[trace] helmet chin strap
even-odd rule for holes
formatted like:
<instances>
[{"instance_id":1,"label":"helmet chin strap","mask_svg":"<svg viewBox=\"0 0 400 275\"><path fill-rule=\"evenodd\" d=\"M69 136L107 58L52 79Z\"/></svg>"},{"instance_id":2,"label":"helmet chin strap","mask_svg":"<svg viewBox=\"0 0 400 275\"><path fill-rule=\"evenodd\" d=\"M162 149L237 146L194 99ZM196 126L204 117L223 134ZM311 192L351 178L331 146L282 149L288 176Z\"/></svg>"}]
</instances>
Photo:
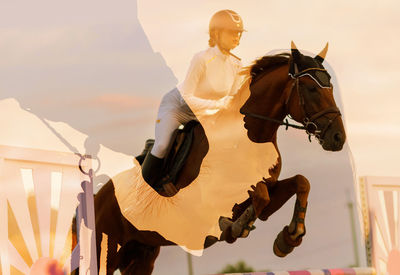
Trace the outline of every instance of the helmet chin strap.
<instances>
[{"instance_id":1,"label":"helmet chin strap","mask_svg":"<svg viewBox=\"0 0 400 275\"><path fill-rule=\"evenodd\" d=\"M223 54L229 55L235 58L240 61L241 61L241 58L240 58L232 53L231 54L230 50L225 49L220 45L219 41L217 41L217 45L220 50Z\"/></svg>"},{"instance_id":2,"label":"helmet chin strap","mask_svg":"<svg viewBox=\"0 0 400 275\"><path fill-rule=\"evenodd\" d=\"M229 54L230 55L232 56L240 61L241 61L241 58L240 58L232 53L230 51Z\"/></svg>"}]
</instances>

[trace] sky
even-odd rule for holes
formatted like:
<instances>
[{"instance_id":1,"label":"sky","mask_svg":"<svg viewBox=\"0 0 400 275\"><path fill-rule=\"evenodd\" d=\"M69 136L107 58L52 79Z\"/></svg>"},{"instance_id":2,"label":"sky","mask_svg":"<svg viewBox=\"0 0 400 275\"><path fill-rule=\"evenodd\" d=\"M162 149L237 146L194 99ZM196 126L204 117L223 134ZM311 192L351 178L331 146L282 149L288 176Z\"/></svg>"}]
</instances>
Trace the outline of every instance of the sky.
<instances>
[{"instance_id":1,"label":"sky","mask_svg":"<svg viewBox=\"0 0 400 275\"><path fill-rule=\"evenodd\" d=\"M85 78L95 75L88 68L81 77L80 94L94 87L103 92L109 90L126 92L127 83L121 80L122 70L134 62L146 62L145 56L135 56L128 35L131 31L130 26L138 20L148 40L135 47L145 47L149 44L155 53L159 53L177 79L153 90L142 88L133 92L136 98L124 99L126 108L133 108L139 104L148 108L157 106L160 96L182 80L193 54L207 47L207 28L210 17L217 10L227 8L237 11L243 18L246 30L240 45L234 52L243 59L244 65L248 65L255 59L274 49L288 49L292 39L300 49L316 53L322 49L326 42L330 43L326 59L335 72L341 92L349 145L354 157L358 175L396 176L400 173L393 160L400 152L397 142L400 137L400 109L396 107L398 102L397 81L399 59L398 52L400 24L397 19L400 9L397 1L314 1L310 0L296 1L182 1L178 0L162 1L153 0L141 1L119 1L117 5L111 5L104 1L87 1L83 4L79 2L81 12L74 11L78 1L72 1L55 4L51 1L41 0L34 3L22 1L1 1L0 48L2 53L1 71L19 70L18 78L3 73L0 89L3 94L12 84L15 94L22 94L26 85L38 87L39 92L51 92L59 79L64 77L62 90L77 90L65 75L74 71L77 64L83 68L92 64L111 68L97 73L103 79L94 83L84 83ZM39 83L51 66L56 75L47 78L45 83ZM95 42L102 46L95 50L89 48ZM23 94L23 98L31 98L34 94ZM108 103L106 95L99 100ZM111 54L103 54L110 49L115 51ZM135 145L135 151L141 150L139 145ZM145 132L151 134L150 126ZM65 67L58 67L62 61ZM112 76L110 71L118 72ZM160 77L166 74L154 74Z\"/></svg>"},{"instance_id":2,"label":"sky","mask_svg":"<svg viewBox=\"0 0 400 275\"><path fill-rule=\"evenodd\" d=\"M21 108L40 118L45 118L59 131L71 140L80 140L74 146L85 151L83 141L88 136L91 145L102 144L109 155L120 158L118 163L107 158L103 166L115 172L130 165L131 156L141 151L146 138L153 136L153 123L161 96L183 79L193 54L206 48L208 39L207 29L209 20L214 12L228 8L236 11L242 16L246 31L239 46L234 53L242 58L244 66L274 49L288 49L292 39L300 50L317 54L329 41L329 49L325 60L336 76L335 91L340 99L348 140L346 149L351 151L357 176L400 176L396 159L400 152L400 109L396 107L400 97L397 92L400 57L398 57L400 25L398 21L400 6L396 1L280 1L176 0L164 1L156 0L120 1L113 3L106 1L78 1L58 2L43 0L33 2L5 0L0 3L0 101L11 109ZM323 203L328 202L345 213L346 200L344 187L335 186L332 178L327 185L315 185L310 199L317 207L308 214L311 218L309 228L315 242L306 244L295 255L287 260L293 267L302 268L302 261L307 262L302 253L315 252L316 247L320 249L321 257L328 258L330 252L343 255L330 263L345 264L352 254L343 254L351 239L347 237L348 216L341 217ZM273 235L264 240L269 249L251 246L261 241L263 230L277 230L281 221L290 217L283 215L274 218L276 224L268 222L257 225L259 229L251 240L244 240L233 247L220 245L207 251L205 257L195 259L195 268L205 264L225 252L227 261L246 247L259 253L253 265L266 260L274 268L284 264L271 257L270 242ZM325 171L313 171L313 162L304 163L303 169L314 182L326 177L336 178L335 170L346 181L350 174L347 154L336 158L347 164L342 167L327 158L328 152L315 153L319 145L315 143L309 145L305 136L289 131L289 136L296 141L282 152L289 155L291 149L298 145L313 149L315 161L336 167ZM334 248L322 243L324 236L317 228L328 224L335 228L334 220L324 221L323 216L334 217L345 225L338 234ZM162 254L155 273L160 275L171 260L182 261L183 251L168 248ZM298 173L294 168L301 158L293 155L285 163L284 176ZM31 145L66 149L58 140L42 145L38 137ZM18 141L2 134L1 141L18 146ZM10 128L13 124L6 113L1 121ZM283 213L290 215L292 204L283 208ZM19 138L23 139L23 129L18 129ZM336 194L332 199L328 194Z\"/></svg>"}]
</instances>

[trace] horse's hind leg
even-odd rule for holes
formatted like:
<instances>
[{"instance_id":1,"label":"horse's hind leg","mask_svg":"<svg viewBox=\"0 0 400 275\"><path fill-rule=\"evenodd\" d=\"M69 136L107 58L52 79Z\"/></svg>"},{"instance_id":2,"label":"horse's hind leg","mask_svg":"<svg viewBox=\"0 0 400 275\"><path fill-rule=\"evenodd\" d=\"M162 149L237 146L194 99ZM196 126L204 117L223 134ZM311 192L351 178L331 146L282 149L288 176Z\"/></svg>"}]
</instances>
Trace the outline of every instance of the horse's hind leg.
<instances>
[{"instance_id":1,"label":"horse's hind leg","mask_svg":"<svg viewBox=\"0 0 400 275\"><path fill-rule=\"evenodd\" d=\"M278 235L274 245L274 253L278 256L283 257L290 253L294 248L300 244L305 233L305 226L304 222L307 204L307 201L310 188L308 180L303 175L296 175L294 177L280 181L278 181L270 193L271 199L267 207L263 210L259 216L260 220L266 220L269 216L280 208L288 200L295 194L297 198L293 215L293 217L289 225L284 228Z\"/></svg>"},{"instance_id":2,"label":"horse's hind leg","mask_svg":"<svg viewBox=\"0 0 400 275\"><path fill-rule=\"evenodd\" d=\"M160 246L155 247L143 244L133 241L123 245L118 253L119 261L119 268L122 275L150 275L152 272L154 267L154 263L160 251Z\"/></svg>"}]
</instances>

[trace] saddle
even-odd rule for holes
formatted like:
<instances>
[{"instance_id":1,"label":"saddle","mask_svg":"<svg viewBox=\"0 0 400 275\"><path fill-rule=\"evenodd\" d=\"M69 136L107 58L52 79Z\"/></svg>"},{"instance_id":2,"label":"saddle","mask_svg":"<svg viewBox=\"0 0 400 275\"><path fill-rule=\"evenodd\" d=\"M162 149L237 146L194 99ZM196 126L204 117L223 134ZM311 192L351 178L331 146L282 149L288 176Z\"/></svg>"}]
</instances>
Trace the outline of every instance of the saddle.
<instances>
[{"instance_id":1,"label":"saddle","mask_svg":"<svg viewBox=\"0 0 400 275\"><path fill-rule=\"evenodd\" d=\"M193 120L185 124L183 128L176 129L173 134L170 143L168 147L167 152L159 177L159 184L157 184L161 192L163 183L171 182L175 185L182 167L185 165L186 161L193 143L195 126L197 126L200 122ZM136 158L141 166L146 156L151 150L154 144L155 139L148 139L146 142L145 147L142 153L138 156Z\"/></svg>"}]
</instances>

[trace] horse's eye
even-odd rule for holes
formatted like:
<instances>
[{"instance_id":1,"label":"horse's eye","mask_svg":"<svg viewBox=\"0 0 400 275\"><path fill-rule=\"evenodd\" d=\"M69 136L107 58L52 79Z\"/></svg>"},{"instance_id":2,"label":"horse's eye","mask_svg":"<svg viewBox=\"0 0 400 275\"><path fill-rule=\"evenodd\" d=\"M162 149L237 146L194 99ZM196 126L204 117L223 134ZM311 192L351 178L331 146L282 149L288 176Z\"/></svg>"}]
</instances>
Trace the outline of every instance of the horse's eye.
<instances>
[{"instance_id":1,"label":"horse's eye","mask_svg":"<svg viewBox=\"0 0 400 275\"><path fill-rule=\"evenodd\" d=\"M316 87L314 86L310 86L312 87L307 87L310 92L313 93L317 92L318 91Z\"/></svg>"}]
</instances>

